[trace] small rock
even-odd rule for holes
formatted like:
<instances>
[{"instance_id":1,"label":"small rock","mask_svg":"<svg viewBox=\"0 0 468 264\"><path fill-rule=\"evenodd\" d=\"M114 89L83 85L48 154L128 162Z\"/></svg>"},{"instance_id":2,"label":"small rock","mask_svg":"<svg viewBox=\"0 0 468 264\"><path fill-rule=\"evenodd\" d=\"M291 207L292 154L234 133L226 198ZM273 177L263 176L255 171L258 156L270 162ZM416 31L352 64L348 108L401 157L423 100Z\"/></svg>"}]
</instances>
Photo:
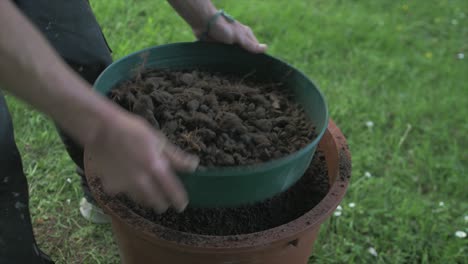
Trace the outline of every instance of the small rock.
<instances>
[{"instance_id":1,"label":"small rock","mask_svg":"<svg viewBox=\"0 0 468 264\"><path fill-rule=\"evenodd\" d=\"M259 145L265 146L270 144L270 140L264 135L260 134L256 134L252 133L251 135L254 142Z\"/></svg>"},{"instance_id":2,"label":"small rock","mask_svg":"<svg viewBox=\"0 0 468 264\"><path fill-rule=\"evenodd\" d=\"M282 127L286 126L289 122L289 118L285 116L283 116L276 118L274 121L274 125L280 127Z\"/></svg>"},{"instance_id":3,"label":"small rock","mask_svg":"<svg viewBox=\"0 0 468 264\"><path fill-rule=\"evenodd\" d=\"M199 88L188 88L190 89L185 89L184 93L189 94L189 95L194 97L194 98L202 100L205 95L205 91L203 89Z\"/></svg>"},{"instance_id":4,"label":"small rock","mask_svg":"<svg viewBox=\"0 0 468 264\"><path fill-rule=\"evenodd\" d=\"M269 100L265 98L266 97L260 94L256 94L258 95L254 95L250 97L250 99L262 105L263 106L269 107L270 105L270 104Z\"/></svg>"},{"instance_id":5,"label":"small rock","mask_svg":"<svg viewBox=\"0 0 468 264\"><path fill-rule=\"evenodd\" d=\"M150 95L155 101L156 102L160 104L166 104L172 101L173 101L174 97L172 94L165 91L157 90L158 91L153 91Z\"/></svg>"},{"instance_id":6,"label":"small rock","mask_svg":"<svg viewBox=\"0 0 468 264\"><path fill-rule=\"evenodd\" d=\"M161 83L165 80L164 79L160 77L150 77L145 80L145 86L154 90L159 88Z\"/></svg>"},{"instance_id":7,"label":"small rock","mask_svg":"<svg viewBox=\"0 0 468 264\"><path fill-rule=\"evenodd\" d=\"M235 164L235 160L234 160L233 156L232 156L228 154L224 154L224 161L225 165L231 165L231 166Z\"/></svg>"},{"instance_id":8,"label":"small rock","mask_svg":"<svg viewBox=\"0 0 468 264\"><path fill-rule=\"evenodd\" d=\"M233 113L225 112L220 123L223 129L230 130L234 130L241 133L245 133L248 129L243 125L243 121L240 117Z\"/></svg>"},{"instance_id":9,"label":"small rock","mask_svg":"<svg viewBox=\"0 0 468 264\"><path fill-rule=\"evenodd\" d=\"M207 140L212 140L216 138L216 133L213 131L209 129L205 128L199 128L196 133L201 139L206 141Z\"/></svg>"},{"instance_id":10,"label":"small rock","mask_svg":"<svg viewBox=\"0 0 468 264\"><path fill-rule=\"evenodd\" d=\"M172 87L167 89L170 94L175 94L182 93L186 90L184 88L180 87Z\"/></svg>"},{"instance_id":11,"label":"small rock","mask_svg":"<svg viewBox=\"0 0 468 264\"><path fill-rule=\"evenodd\" d=\"M287 133L292 134L296 131L297 131L297 127L296 129L292 124L287 124L289 125L286 125L284 129Z\"/></svg>"},{"instance_id":12,"label":"small rock","mask_svg":"<svg viewBox=\"0 0 468 264\"><path fill-rule=\"evenodd\" d=\"M203 104L199 107L199 108L201 112L207 113L209 111L209 107L207 105Z\"/></svg>"},{"instance_id":13,"label":"small rock","mask_svg":"<svg viewBox=\"0 0 468 264\"><path fill-rule=\"evenodd\" d=\"M237 163L243 163L244 159L244 157L242 157L242 155L238 153L234 153L233 156L233 157Z\"/></svg>"},{"instance_id":14,"label":"small rock","mask_svg":"<svg viewBox=\"0 0 468 264\"><path fill-rule=\"evenodd\" d=\"M204 103L210 107L214 109L217 109L219 104L217 98L214 94L209 94L204 97Z\"/></svg>"},{"instance_id":15,"label":"small rock","mask_svg":"<svg viewBox=\"0 0 468 264\"><path fill-rule=\"evenodd\" d=\"M255 111L256 117L259 118L264 118L266 114L265 108L262 107L258 107Z\"/></svg>"},{"instance_id":16,"label":"small rock","mask_svg":"<svg viewBox=\"0 0 468 264\"><path fill-rule=\"evenodd\" d=\"M254 123L257 128L264 132L270 132L272 128L272 122L270 120L266 119L260 119L256 121Z\"/></svg>"},{"instance_id":17,"label":"small rock","mask_svg":"<svg viewBox=\"0 0 468 264\"><path fill-rule=\"evenodd\" d=\"M162 116L166 121L174 119L174 115L172 113L168 111L164 111L162 115Z\"/></svg>"},{"instance_id":18,"label":"small rock","mask_svg":"<svg viewBox=\"0 0 468 264\"><path fill-rule=\"evenodd\" d=\"M192 74L188 73L184 73L183 75L182 73L181 80L184 84L189 85L189 86L193 84L194 78Z\"/></svg>"},{"instance_id":19,"label":"small rock","mask_svg":"<svg viewBox=\"0 0 468 264\"><path fill-rule=\"evenodd\" d=\"M176 119L177 118L180 118L185 121L189 121L190 120L190 116L189 115L186 111L180 110L175 114Z\"/></svg>"},{"instance_id":20,"label":"small rock","mask_svg":"<svg viewBox=\"0 0 468 264\"><path fill-rule=\"evenodd\" d=\"M187 109L190 111L197 111L199 109L200 105L199 101L194 99L194 100L189 101L187 104Z\"/></svg>"},{"instance_id":21,"label":"small rock","mask_svg":"<svg viewBox=\"0 0 468 264\"><path fill-rule=\"evenodd\" d=\"M252 137L248 134L242 134L240 137L241 140L246 144L251 144L252 142Z\"/></svg>"},{"instance_id":22,"label":"small rock","mask_svg":"<svg viewBox=\"0 0 468 264\"><path fill-rule=\"evenodd\" d=\"M217 125L215 121L208 115L200 112L194 112L193 111L191 120L186 120L186 121L194 123L200 123L208 128L212 129L216 129Z\"/></svg>"},{"instance_id":23,"label":"small rock","mask_svg":"<svg viewBox=\"0 0 468 264\"><path fill-rule=\"evenodd\" d=\"M202 80L198 81L195 85L196 87L201 88L206 91L208 92L211 91L211 87L209 87L208 83L206 81Z\"/></svg>"},{"instance_id":24,"label":"small rock","mask_svg":"<svg viewBox=\"0 0 468 264\"><path fill-rule=\"evenodd\" d=\"M151 113L154 109L154 106L151 97L146 95L141 95L137 97L137 101L135 103L133 107L133 112L138 115L142 115L146 113L146 111L151 111Z\"/></svg>"},{"instance_id":25,"label":"small rock","mask_svg":"<svg viewBox=\"0 0 468 264\"><path fill-rule=\"evenodd\" d=\"M178 126L178 122L174 120L167 122L164 127L164 131L165 130L167 134L172 134L177 130Z\"/></svg>"}]
</instances>

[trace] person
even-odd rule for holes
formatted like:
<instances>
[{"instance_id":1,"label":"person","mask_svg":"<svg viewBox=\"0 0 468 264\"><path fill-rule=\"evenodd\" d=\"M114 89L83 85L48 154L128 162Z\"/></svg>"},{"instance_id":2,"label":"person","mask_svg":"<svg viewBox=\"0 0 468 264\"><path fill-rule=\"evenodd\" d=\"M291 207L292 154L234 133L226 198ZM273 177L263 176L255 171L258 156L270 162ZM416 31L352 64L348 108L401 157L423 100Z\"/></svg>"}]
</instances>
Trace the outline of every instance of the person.
<instances>
[{"instance_id":1,"label":"person","mask_svg":"<svg viewBox=\"0 0 468 264\"><path fill-rule=\"evenodd\" d=\"M51 117L56 123L60 135L70 156L77 166L77 171L81 178L85 198L80 205L81 213L91 221L104 222L105 215L93 216L90 212L99 210L89 191L83 171L83 148L88 148L92 151L102 173L101 179L105 190L111 194L122 192L128 194L132 199L161 213L171 207L182 212L189 202L183 186L175 175L175 171L191 171L197 168L198 158L184 152L169 142L160 131L155 130L142 119L120 108L103 97L92 91L91 86L101 72L112 62L110 50L87 0L24 0L8 1L2 0L0 6L0 87ZM29 212L27 181L23 171L21 158L15 143L12 123L4 97L0 91L0 263L54 263L36 245ZM239 45L249 51L256 53L264 52L267 47L259 42L249 28L220 11L208 0L168 0L171 5L191 27L196 37L203 40Z\"/></svg>"}]
</instances>

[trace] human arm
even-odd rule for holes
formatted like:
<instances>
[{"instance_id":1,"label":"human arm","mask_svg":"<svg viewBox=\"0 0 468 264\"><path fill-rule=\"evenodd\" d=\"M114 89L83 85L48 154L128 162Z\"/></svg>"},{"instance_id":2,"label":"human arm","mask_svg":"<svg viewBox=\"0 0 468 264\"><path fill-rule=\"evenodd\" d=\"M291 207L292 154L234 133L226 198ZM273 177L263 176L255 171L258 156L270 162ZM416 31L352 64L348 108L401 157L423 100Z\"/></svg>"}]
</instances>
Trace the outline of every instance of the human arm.
<instances>
[{"instance_id":1,"label":"human arm","mask_svg":"<svg viewBox=\"0 0 468 264\"><path fill-rule=\"evenodd\" d=\"M266 51L267 47L265 44L260 44L249 26L244 25L237 21L231 23L222 17L219 17L213 24L208 33L206 40L219 42L229 44L237 44L249 51L255 53L261 53ZM201 38L203 33L205 32L208 21L216 14L217 10L210 0L167 0L171 5L186 22L191 26L194 33L197 38Z\"/></svg>"},{"instance_id":2,"label":"human arm","mask_svg":"<svg viewBox=\"0 0 468 264\"><path fill-rule=\"evenodd\" d=\"M161 212L171 205L182 211L188 201L183 187L173 172L173 168L184 170L194 170L198 163L197 158L184 153L173 145L158 131L153 130L145 121L124 111L93 91L88 83L75 74L55 52L44 38L10 1L0 1L0 86L48 115L79 143L92 151L94 157L98 162L104 188L112 194L124 192L137 201L152 207Z\"/></svg>"}]
</instances>

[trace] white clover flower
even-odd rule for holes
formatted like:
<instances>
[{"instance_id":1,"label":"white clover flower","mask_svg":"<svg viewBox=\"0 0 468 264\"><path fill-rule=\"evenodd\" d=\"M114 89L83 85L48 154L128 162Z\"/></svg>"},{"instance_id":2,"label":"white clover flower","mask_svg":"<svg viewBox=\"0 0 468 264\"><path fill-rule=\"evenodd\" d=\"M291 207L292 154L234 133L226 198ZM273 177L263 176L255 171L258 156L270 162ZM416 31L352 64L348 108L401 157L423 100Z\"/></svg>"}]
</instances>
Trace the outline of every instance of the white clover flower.
<instances>
[{"instance_id":1,"label":"white clover flower","mask_svg":"<svg viewBox=\"0 0 468 264\"><path fill-rule=\"evenodd\" d=\"M458 53L457 56L457 58L461 60L464 59L464 53Z\"/></svg>"},{"instance_id":2,"label":"white clover flower","mask_svg":"<svg viewBox=\"0 0 468 264\"><path fill-rule=\"evenodd\" d=\"M334 214L334 216L338 217L341 216L342 212L340 211L335 211Z\"/></svg>"},{"instance_id":3,"label":"white clover flower","mask_svg":"<svg viewBox=\"0 0 468 264\"><path fill-rule=\"evenodd\" d=\"M353 208L357 205L353 202L351 202L350 204L349 202L349 207L352 208Z\"/></svg>"},{"instance_id":4,"label":"white clover flower","mask_svg":"<svg viewBox=\"0 0 468 264\"><path fill-rule=\"evenodd\" d=\"M368 251L372 256L377 257L378 255L378 254L375 248L374 247L370 247L369 246Z\"/></svg>"},{"instance_id":5,"label":"white clover flower","mask_svg":"<svg viewBox=\"0 0 468 264\"><path fill-rule=\"evenodd\" d=\"M374 125L373 121L368 121L364 124L369 128L372 128Z\"/></svg>"},{"instance_id":6,"label":"white clover flower","mask_svg":"<svg viewBox=\"0 0 468 264\"><path fill-rule=\"evenodd\" d=\"M364 174L365 177L370 178L372 177L372 174L370 172L366 171Z\"/></svg>"},{"instance_id":7,"label":"white clover flower","mask_svg":"<svg viewBox=\"0 0 468 264\"><path fill-rule=\"evenodd\" d=\"M338 205L336 209L336 210L341 211L343 209L341 205Z\"/></svg>"},{"instance_id":8,"label":"white clover flower","mask_svg":"<svg viewBox=\"0 0 468 264\"><path fill-rule=\"evenodd\" d=\"M68 177L66 181L69 183L71 183L73 181L69 178Z\"/></svg>"},{"instance_id":9,"label":"white clover flower","mask_svg":"<svg viewBox=\"0 0 468 264\"><path fill-rule=\"evenodd\" d=\"M465 215L464 218L465 222L468 222L468 215Z\"/></svg>"},{"instance_id":10,"label":"white clover flower","mask_svg":"<svg viewBox=\"0 0 468 264\"><path fill-rule=\"evenodd\" d=\"M439 205L441 207L445 206L445 204L442 200L441 202L440 200Z\"/></svg>"},{"instance_id":11,"label":"white clover flower","mask_svg":"<svg viewBox=\"0 0 468 264\"><path fill-rule=\"evenodd\" d=\"M466 238L467 235L466 232L462 231L456 231L455 234L456 237L461 238Z\"/></svg>"},{"instance_id":12,"label":"white clover flower","mask_svg":"<svg viewBox=\"0 0 468 264\"><path fill-rule=\"evenodd\" d=\"M71 203L71 199L67 199L66 201L68 205L69 204Z\"/></svg>"}]
</instances>

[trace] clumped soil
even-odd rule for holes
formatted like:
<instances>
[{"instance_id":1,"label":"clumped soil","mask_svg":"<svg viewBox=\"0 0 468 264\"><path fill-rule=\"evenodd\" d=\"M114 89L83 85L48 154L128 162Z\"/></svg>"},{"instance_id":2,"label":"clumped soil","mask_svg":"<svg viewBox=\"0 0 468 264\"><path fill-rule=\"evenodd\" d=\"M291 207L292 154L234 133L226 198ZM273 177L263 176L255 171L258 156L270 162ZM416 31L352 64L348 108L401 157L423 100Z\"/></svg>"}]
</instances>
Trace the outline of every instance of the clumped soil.
<instances>
[{"instance_id":1,"label":"clumped soil","mask_svg":"<svg viewBox=\"0 0 468 264\"><path fill-rule=\"evenodd\" d=\"M281 83L255 81L247 75L243 77L222 75L195 70L189 71L150 70L138 74L136 78L122 83L110 93L111 99L126 109L144 118L156 128L160 129L171 141L183 149L200 157L202 166L231 166L255 164L283 157L300 149L309 143L316 137L314 126L299 105L293 102L292 95L285 92Z\"/></svg>"},{"instance_id":2,"label":"clumped soil","mask_svg":"<svg viewBox=\"0 0 468 264\"><path fill-rule=\"evenodd\" d=\"M193 208L189 207L181 214L171 210L159 215L152 210L141 206L135 203L125 195L119 194L116 199L125 204L137 214L157 224L176 230L190 233L208 235L217 235L221 236L246 234L270 229L284 224L296 219L309 211L319 203L327 193L329 189L328 171L323 153L317 151L310 166L303 177L294 185L284 192L262 202L235 208Z\"/></svg>"},{"instance_id":3,"label":"clumped soil","mask_svg":"<svg viewBox=\"0 0 468 264\"><path fill-rule=\"evenodd\" d=\"M258 81L247 75L243 77L223 75L194 70L186 71L151 70L138 73L136 78L122 83L110 93L110 98L124 108L146 119L151 125L160 130L174 143L183 149L199 156L202 166L231 166L256 164L285 156L302 148L316 137L314 127L300 106L292 101L292 95L286 92L281 83ZM261 231L276 227L294 220L313 208L326 194L329 188L327 167L322 152L317 152L305 175L287 191L261 202L236 208L187 208L181 215L172 210L162 214L158 214L151 210L135 203L125 195L120 194L115 197L104 196L108 202L123 202L131 210L154 223L176 230L195 234L214 235L239 235ZM100 188L99 180L90 183Z\"/></svg>"}]
</instances>

